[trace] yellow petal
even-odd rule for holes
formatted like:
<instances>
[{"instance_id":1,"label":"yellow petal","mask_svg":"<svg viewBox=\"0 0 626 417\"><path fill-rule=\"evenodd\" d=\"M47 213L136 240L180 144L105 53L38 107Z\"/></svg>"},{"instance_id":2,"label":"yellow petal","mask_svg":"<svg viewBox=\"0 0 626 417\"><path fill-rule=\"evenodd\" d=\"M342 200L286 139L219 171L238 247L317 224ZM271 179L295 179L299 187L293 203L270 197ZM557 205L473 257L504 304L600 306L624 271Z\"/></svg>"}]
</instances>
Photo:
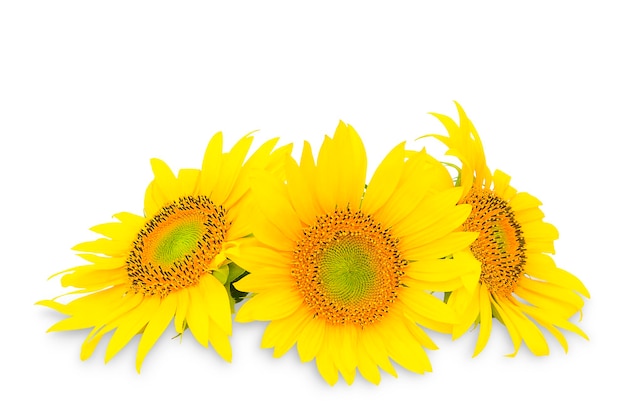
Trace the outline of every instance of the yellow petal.
<instances>
[{"instance_id":1,"label":"yellow petal","mask_svg":"<svg viewBox=\"0 0 626 417\"><path fill-rule=\"evenodd\" d=\"M434 321L446 323L454 323L458 321L458 317L457 316L450 306L431 294L423 291L413 290L410 288L403 288L400 295L402 302L410 309L418 314L419 314Z\"/></svg>"},{"instance_id":2,"label":"yellow petal","mask_svg":"<svg viewBox=\"0 0 626 417\"><path fill-rule=\"evenodd\" d=\"M253 226L254 236L265 245L280 251L288 252L292 252L296 246L296 241L289 236L293 234L286 227L279 227L266 219L255 222Z\"/></svg>"},{"instance_id":3,"label":"yellow petal","mask_svg":"<svg viewBox=\"0 0 626 417\"><path fill-rule=\"evenodd\" d=\"M478 338L473 355L475 357L484 349L489 339L492 326L492 309L491 296L486 286L482 284L479 289L479 302L480 324L480 328Z\"/></svg>"},{"instance_id":4,"label":"yellow petal","mask_svg":"<svg viewBox=\"0 0 626 417\"><path fill-rule=\"evenodd\" d=\"M255 222L254 228L262 226L264 222L268 222L272 224L288 239L295 242L301 238L302 229L302 225L299 219L290 203L286 188L283 184L281 184L273 177L266 173L258 173L252 181L252 190L254 198L259 203L258 210L264 214L262 222Z\"/></svg>"},{"instance_id":5,"label":"yellow petal","mask_svg":"<svg viewBox=\"0 0 626 417\"><path fill-rule=\"evenodd\" d=\"M239 175L223 205L229 208L239 204L241 199L245 196L249 194L251 175L257 170L264 169L268 169L268 166L274 158L280 158L279 154L283 154L278 150L273 153L271 152L278 141L278 138L274 138L263 143L250 157L242 166ZM286 159L287 155L282 155L282 159Z\"/></svg>"},{"instance_id":6,"label":"yellow petal","mask_svg":"<svg viewBox=\"0 0 626 417\"><path fill-rule=\"evenodd\" d=\"M398 237L402 237L408 235L413 235L433 225L438 223L448 215L450 222L457 217L465 217L460 219L460 223L452 228L453 229L459 226L463 223L471 211L471 207L465 205L458 207L456 205L461 195L461 189L457 187L445 190L423 199L411 215L406 217L395 225L398 231Z\"/></svg>"},{"instance_id":7,"label":"yellow petal","mask_svg":"<svg viewBox=\"0 0 626 417\"><path fill-rule=\"evenodd\" d=\"M352 384L356 375L357 358L356 353L357 330L354 326L348 324L340 326L330 326L327 329L327 337L334 339L334 343L335 349L332 350L335 364L339 371L346 381L348 385Z\"/></svg>"},{"instance_id":8,"label":"yellow petal","mask_svg":"<svg viewBox=\"0 0 626 417\"><path fill-rule=\"evenodd\" d=\"M507 312L508 317L515 323L515 326L527 346L532 353L538 356L549 354L549 348L543 335L534 323L529 320L519 309L518 307L507 301L499 302L499 303L503 310Z\"/></svg>"},{"instance_id":9,"label":"yellow petal","mask_svg":"<svg viewBox=\"0 0 626 417\"><path fill-rule=\"evenodd\" d=\"M105 352L105 362L107 362L119 352L133 337L139 333L152 318L159 306L160 302L158 297L145 296L140 304L135 308L116 320L117 325L117 329L113 334Z\"/></svg>"},{"instance_id":10,"label":"yellow petal","mask_svg":"<svg viewBox=\"0 0 626 417\"><path fill-rule=\"evenodd\" d=\"M275 347L274 353L274 357L279 357L283 355L292 348L300 336L304 328L313 317L306 309L298 309L292 316L279 320L275 320L269 323L263 335L261 346L263 348L270 348Z\"/></svg>"},{"instance_id":11,"label":"yellow petal","mask_svg":"<svg viewBox=\"0 0 626 417\"><path fill-rule=\"evenodd\" d=\"M558 230L551 224L541 221L536 221L528 223L522 225L522 229L525 239L530 240L547 240L552 241L558 238Z\"/></svg>"},{"instance_id":12,"label":"yellow petal","mask_svg":"<svg viewBox=\"0 0 626 417\"><path fill-rule=\"evenodd\" d=\"M541 201L535 197L525 192L520 192L515 195L510 201L509 203L514 212L518 212L524 210L530 209L537 208L542 205Z\"/></svg>"},{"instance_id":13,"label":"yellow petal","mask_svg":"<svg viewBox=\"0 0 626 417\"><path fill-rule=\"evenodd\" d=\"M399 182L404 168L405 148L404 142L395 147L385 158L377 168L368 185L367 190L363 198L362 209L365 212L371 213L375 212L386 203L389 198L395 191Z\"/></svg>"},{"instance_id":14,"label":"yellow petal","mask_svg":"<svg viewBox=\"0 0 626 417\"><path fill-rule=\"evenodd\" d=\"M200 195L204 195L211 196L216 185L219 182L223 156L222 152L223 140L222 132L217 132L211 139L208 144L204 155L200 177L199 192Z\"/></svg>"},{"instance_id":15,"label":"yellow petal","mask_svg":"<svg viewBox=\"0 0 626 417\"><path fill-rule=\"evenodd\" d=\"M580 280L570 273L556 267L554 261L550 256L542 254L528 254L526 261L525 270L526 272L536 278L554 283L555 284L576 291L589 299L590 296L588 290Z\"/></svg>"},{"instance_id":16,"label":"yellow petal","mask_svg":"<svg viewBox=\"0 0 626 417\"><path fill-rule=\"evenodd\" d=\"M224 333L228 335L232 334L232 317L229 298L230 297L225 288L214 276L209 274L200 280L199 286L205 293L206 301L209 307L209 313L211 320L217 324Z\"/></svg>"},{"instance_id":17,"label":"yellow petal","mask_svg":"<svg viewBox=\"0 0 626 417\"><path fill-rule=\"evenodd\" d=\"M463 232L453 232L444 237L425 245L408 249L402 248L403 256L409 260L421 260L442 258L468 248L471 243L475 240L478 235L477 233ZM402 240L399 244L402 245Z\"/></svg>"},{"instance_id":18,"label":"yellow petal","mask_svg":"<svg viewBox=\"0 0 626 417\"><path fill-rule=\"evenodd\" d=\"M142 364L146 355L156 342L168 326L172 319L175 313L177 304L177 295L172 294L160 301L160 304L156 310L152 315L147 325L139 342L136 359L136 368L137 372L140 372Z\"/></svg>"},{"instance_id":19,"label":"yellow petal","mask_svg":"<svg viewBox=\"0 0 626 417\"><path fill-rule=\"evenodd\" d=\"M356 350L357 356L358 369L361 375L368 381L376 385L380 383L381 379L381 375L377 365L376 364L367 353L367 351L362 347Z\"/></svg>"},{"instance_id":20,"label":"yellow petal","mask_svg":"<svg viewBox=\"0 0 626 417\"><path fill-rule=\"evenodd\" d=\"M175 330L181 335L185 329L186 318L189 304L189 291L186 289L178 291L172 295L177 297L177 307L175 317Z\"/></svg>"},{"instance_id":21,"label":"yellow petal","mask_svg":"<svg viewBox=\"0 0 626 417\"><path fill-rule=\"evenodd\" d=\"M324 320L319 318L314 317L305 324L298 340L297 348L301 361L307 362L313 359L318 353L321 348L325 335L325 329L326 325Z\"/></svg>"},{"instance_id":22,"label":"yellow petal","mask_svg":"<svg viewBox=\"0 0 626 417\"><path fill-rule=\"evenodd\" d=\"M466 332L476 320L480 313L480 308L479 303L480 299L478 290L479 285L476 285L477 289L471 292L464 287L452 292L449 298L448 302L455 310L460 318L459 322L453 326L452 336L453 340L456 340Z\"/></svg>"},{"instance_id":23,"label":"yellow petal","mask_svg":"<svg viewBox=\"0 0 626 417\"><path fill-rule=\"evenodd\" d=\"M227 200L237 181L248 181L244 178L239 178L239 174L242 168L243 162L252 143L253 136L245 136L237 142L229 152L223 156L219 180L213 188L211 199L217 204L222 204Z\"/></svg>"},{"instance_id":24,"label":"yellow petal","mask_svg":"<svg viewBox=\"0 0 626 417\"><path fill-rule=\"evenodd\" d=\"M230 259L245 270L253 272L264 267L276 267L280 268L291 264L292 260L291 253L278 251L262 245L258 240L254 238L242 240L239 246L239 254L231 254Z\"/></svg>"},{"instance_id":25,"label":"yellow petal","mask_svg":"<svg viewBox=\"0 0 626 417\"><path fill-rule=\"evenodd\" d=\"M405 368L411 371L422 374L432 370L429 360L422 346L414 339L406 328L405 324L400 320L387 320L388 325L379 327L379 331L392 359Z\"/></svg>"},{"instance_id":26,"label":"yellow petal","mask_svg":"<svg viewBox=\"0 0 626 417\"><path fill-rule=\"evenodd\" d=\"M280 319L289 316L297 309L302 306L303 301L300 295L290 289L274 289L274 290L255 295L241 307L236 316L236 321L240 322L261 321L268 321Z\"/></svg>"},{"instance_id":27,"label":"yellow petal","mask_svg":"<svg viewBox=\"0 0 626 417\"><path fill-rule=\"evenodd\" d=\"M285 268L279 268L272 267L268 268L259 269L236 282L233 286L240 291L256 293L270 290L274 288L295 287L294 281L290 274L289 270Z\"/></svg>"},{"instance_id":28,"label":"yellow petal","mask_svg":"<svg viewBox=\"0 0 626 417\"><path fill-rule=\"evenodd\" d=\"M103 254L109 256L123 256L127 254L130 248L130 242L125 242L103 238L94 241L84 242L74 246L72 250L99 254Z\"/></svg>"},{"instance_id":29,"label":"yellow petal","mask_svg":"<svg viewBox=\"0 0 626 417\"><path fill-rule=\"evenodd\" d=\"M305 179L305 167L298 167L291 158L286 164L286 172L287 180L286 187L288 196L295 212L303 224L314 224L316 220L317 214L322 212L318 202L314 197L310 183Z\"/></svg>"},{"instance_id":30,"label":"yellow petal","mask_svg":"<svg viewBox=\"0 0 626 417\"><path fill-rule=\"evenodd\" d=\"M396 378L397 374L392 364L389 359L389 352L386 345L384 337L377 328L379 326L366 326L360 334L360 343L367 352L370 358L383 370Z\"/></svg>"},{"instance_id":31,"label":"yellow petal","mask_svg":"<svg viewBox=\"0 0 626 417\"><path fill-rule=\"evenodd\" d=\"M206 293L203 287L198 286L188 288L189 303L186 315L186 320L189 328L196 340L204 347L208 347L209 331L209 309L211 308L207 302Z\"/></svg>"},{"instance_id":32,"label":"yellow petal","mask_svg":"<svg viewBox=\"0 0 626 417\"><path fill-rule=\"evenodd\" d=\"M161 205L165 205L175 200L180 195L175 176L167 164L159 159L154 158L150 160L155 179L152 184L153 188L153 196L156 202Z\"/></svg>"},{"instance_id":33,"label":"yellow petal","mask_svg":"<svg viewBox=\"0 0 626 417\"><path fill-rule=\"evenodd\" d=\"M538 281L530 278L522 277L518 283L518 287L515 292L521 295L526 294L518 291L523 288L544 298L549 298L558 304L571 309L570 315L582 309L584 302L582 298L571 290L546 282Z\"/></svg>"},{"instance_id":34,"label":"yellow petal","mask_svg":"<svg viewBox=\"0 0 626 417\"><path fill-rule=\"evenodd\" d=\"M450 210L432 208L439 211L441 215L438 219L422 228L417 221L411 225L406 224L397 226L398 230L402 230L402 236L397 236L403 240L403 246L409 248L417 246L423 246L439 239L458 229L464 223L471 211L471 205L462 204L454 207ZM419 216L409 216L404 220L408 220Z\"/></svg>"},{"instance_id":35,"label":"yellow petal","mask_svg":"<svg viewBox=\"0 0 626 417\"><path fill-rule=\"evenodd\" d=\"M181 169L179 171L177 184L178 186L180 196L193 196L198 195L199 184L200 170L194 169Z\"/></svg>"},{"instance_id":36,"label":"yellow petal","mask_svg":"<svg viewBox=\"0 0 626 417\"><path fill-rule=\"evenodd\" d=\"M209 320L208 331L208 339L211 344L215 350L225 361L230 362L232 361L232 350L228 336L225 332L223 332L220 326L216 324L213 320Z\"/></svg>"},{"instance_id":37,"label":"yellow petal","mask_svg":"<svg viewBox=\"0 0 626 417\"><path fill-rule=\"evenodd\" d=\"M335 385L338 380L338 371L332 360L331 352L332 347L328 345L328 339L326 339L325 342L316 357L316 364L318 371L327 383L332 386Z\"/></svg>"}]
</instances>

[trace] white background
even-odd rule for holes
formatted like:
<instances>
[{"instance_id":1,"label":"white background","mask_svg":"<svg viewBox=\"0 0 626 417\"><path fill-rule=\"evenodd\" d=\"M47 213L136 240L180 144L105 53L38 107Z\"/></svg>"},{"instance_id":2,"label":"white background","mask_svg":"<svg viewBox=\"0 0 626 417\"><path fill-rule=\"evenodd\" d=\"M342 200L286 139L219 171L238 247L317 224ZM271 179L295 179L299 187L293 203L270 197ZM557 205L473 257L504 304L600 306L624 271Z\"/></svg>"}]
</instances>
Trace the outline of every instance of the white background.
<instances>
[{"instance_id":1,"label":"white background","mask_svg":"<svg viewBox=\"0 0 626 417\"><path fill-rule=\"evenodd\" d=\"M235 411L276 415L383 415L620 415L623 409L624 339L624 211L620 196L624 190L625 27L619 2L393 2L237 2L106 1L4 1L0 7L0 166L1 196L0 371L2 407L13 415L214 415ZM453 343L446 336L432 334L441 349L430 353L434 373L419 376L400 370L397 380L386 374L378 387L359 379L352 385L327 386L311 363L301 364L294 350L279 360L258 346L265 324L235 324L232 340L234 359L230 365L186 335L182 344L165 335L147 357L140 376L134 370L136 340L105 366L103 343L86 363L79 360L80 345L87 332L45 333L61 316L33 303L63 293L59 281L47 276L81 262L69 248L94 236L87 228L107 221L118 211L141 213L144 188L152 178L148 159L159 156L175 168L199 167L207 140L222 129L230 147L243 134L259 128L259 141L280 135L282 144L310 140L317 149L324 134L332 134L340 118L353 125L362 136L370 157L370 172L393 145L442 128L427 112L455 114L453 99L462 103L483 138L490 167L503 169L513 176L513 185L542 199L547 219L559 228L556 263L581 277L591 292L581 325L591 341L569 334L570 350L566 355L552 337L550 357L534 357L524 348L514 360L503 356L513 349L506 333L498 327L482 356L471 358L476 331Z\"/></svg>"}]
</instances>

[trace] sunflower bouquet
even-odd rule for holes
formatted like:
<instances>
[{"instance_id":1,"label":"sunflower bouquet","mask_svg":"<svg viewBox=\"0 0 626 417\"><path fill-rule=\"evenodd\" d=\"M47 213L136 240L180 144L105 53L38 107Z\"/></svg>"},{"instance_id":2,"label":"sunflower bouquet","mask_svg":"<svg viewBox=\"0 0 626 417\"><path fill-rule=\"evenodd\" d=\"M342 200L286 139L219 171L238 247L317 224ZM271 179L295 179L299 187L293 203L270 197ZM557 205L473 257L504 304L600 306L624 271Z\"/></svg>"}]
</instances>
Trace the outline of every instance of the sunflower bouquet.
<instances>
[{"instance_id":1,"label":"sunflower bouquet","mask_svg":"<svg viewBox=\"0 0 626 417\"><path fill-rule=\"evenodd\" d=\"M588 338L570 319L581 311L589 292L577 277L557 267L552 257L557 228L544 221L539 199L511 187L508 174L488 169L481 140L462 108L458 104L459 123L447 116L434 114L448 133L434 135L460 163L457 174L425 151L408 150L403 142L392 149L368 179L366 148L353 126L340 122L333 136L325 138L316 157L309 143L304 142L299 162L292 157L292 145L277 147L277 137L264 143L248 157L254 137L247 135L225 152L221 133L210 139L200 169L182 169L176 174L158 158L151 161L154 178L145 191L144 214L117 213L114 221L91 228L103 237L73 247L87 263L59 273L62 286L73 288L68 294L38 303L66 315L48 331L90 330L81 348L81 359L88 359L104 336L110 333L104 359L109 361L135 337L140 337L135 361L138 373L148 352L173 322L174 335L189 331L203 347L211 346L224 360L231 362L232 322L268 321L261 343L262 348L273 348L276 358L295 348L303 362L314 361L324 381L334 386L340 375L350 385L358 374L375 385L381 381L381 371L396 376L395 365L420 374L433 370L426 350L438 349L427 330L451 335L454 340L478 327L474 356L480 353L488 342L494 321L507 327L516 355L523 342L534 355L546 355L549 351L544 329L568 351L563 329Z\"/></svg>"}]
</instances>

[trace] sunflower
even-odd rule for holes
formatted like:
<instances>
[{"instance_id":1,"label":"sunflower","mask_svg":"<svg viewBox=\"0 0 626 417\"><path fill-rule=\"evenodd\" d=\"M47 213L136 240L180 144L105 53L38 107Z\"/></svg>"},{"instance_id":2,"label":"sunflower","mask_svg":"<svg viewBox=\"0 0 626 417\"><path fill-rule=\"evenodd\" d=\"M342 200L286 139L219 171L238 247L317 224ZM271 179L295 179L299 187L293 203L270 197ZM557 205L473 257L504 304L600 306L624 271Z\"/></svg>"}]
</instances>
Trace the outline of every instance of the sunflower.
<instances>
[{"instance_id":1,"label":"sunflower","mask_svg":"<svg viewBox=\"0 0 626 417\"><path fill-rule=\"evenodd\" d=\"M468 250L481 264L480 276L474 287L462 287L449 294L448 302L463 319L454 325L453 338L458 338L474 324L480 326L474 356L481 353L489 338L494 317L506 327L514 345L514 352L508 356L516 355L523 341L534 355L545 355L549 353L549 347L540 327L552 334L567 352L567 341L560 329L571 331L587 339L585 333L568 320L575 314L582 311L583 296L589 298L589 292L578 278L557 266L550 255L555 253L554 240L558 238L558 231L554 226L543 221L544 215L540 208L541 201L526 192L518 192L510 184L510 177L498 169L492 173L487 166L483 147L478 133L461 106L456 103L460 120L458 125L448 116L433 114L446 128L448 136L430 134L448 147L447 153L461 160L460 184L463 191L461 202L472 206L472 211L461 230L480 233Z\"/></svg>"},{"instance_id":2,"label":"sunflower","mask_svg":"<svg viewBox=\"0 0 626 417\"><path fill-rule=\"evenodd\" d=\"M188 328L199 343L205 347L210 343L223 360L230 361L232 354L229 339L232 329L232 311L235 300L230 296L229 288L232 282L245 272L229 260L250 233L250 220L246 213L251 211L249 185L252 172L263 168L278 174L290 149L285 147L273 152L277 139L266 142L244 163L253 138L249 134L237 142L230 152L222 152L222 133L217 133L208 144L201 169L181 169L177 177L163 161L156 159L150 161L155 178L146 189L143 216L124 212L114 215L116 221L96 226L90 229L104 237L73 247L89 263L60 272L62 286L76 288L70 294L74 299L64 305L54 299L37 303L69 316L53 325L48 331L92 329L82 345L81 359L88 359L105 334L114 331L106 348L105 361L109 361L136 335L141 334L136 357L136 370L140 371L144 358L174 318L175 331L181 334Z\"/></svg>"},{"instance_id":3,"label":"sunflower","mask_svg":"<svg viewBox=\"0 0 626 417\"><path fill-rule=\"evenodd\" d=\"M354 381L357 369L366 380L378 384L381 379L380 369L397 376L392 361L411 371L422 373L432 370L425 349L437 348L421 326L443 332L451 332L455 317L452 311L433 291L449 291L463 285L463 278L480 267L471 257L445 258L470 244L478 234L456 231L469 215L470 206L457 204L461 194L444 167L424 152L407 152L404 142L393 149L376 170L366 188L366 153L362 141L352 127L340 122L332 139L326 136L315 163L309 142L304 143L300 165L292 159L287 161L285 182L265 174L258 175L252 183L252 193L260 213L253 226L254 238L242 243L233 260L251 273L235 284L239 290L255 294L238 310L235 320L239 322L269 321L260 344L264 348L274 348L274 357L280 357L297 344L297 350L303 363L315 359L318 371L330 385L336 384L340 373L349 385Z\"/></svg>"}]
</instances>

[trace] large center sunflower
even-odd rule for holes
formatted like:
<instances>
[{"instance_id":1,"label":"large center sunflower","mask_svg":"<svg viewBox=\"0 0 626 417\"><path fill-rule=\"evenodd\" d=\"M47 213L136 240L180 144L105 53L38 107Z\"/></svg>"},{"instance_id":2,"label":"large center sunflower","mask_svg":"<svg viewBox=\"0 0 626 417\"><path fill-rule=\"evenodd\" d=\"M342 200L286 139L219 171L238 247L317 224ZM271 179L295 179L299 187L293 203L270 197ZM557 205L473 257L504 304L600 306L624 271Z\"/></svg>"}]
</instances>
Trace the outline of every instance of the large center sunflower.
<instances>
[{"instance_id":1,"label":"large center sunflower","mask_svg":"<svg viewBox=\"0 0 626 417\"><path fill-rule=\"evenodd\" d=\"M253 226L254 238L244 243L232 259L251 273L236 284L238 289L256 294L238 311L236 320L243 322L258 320L270 321L262 340L262 347L275 347L274 356L280 356L296 345L301 359L305 361L316 360L318 370L329 384L335 384L340 373L348 383L352 383L358 370L365 379L377 384L381 379L380 370L396 375L391 360L412 371L420 373L432 370L424 348L437 348L419 325L449 333L456 318L447 305L433 295L432 291L448 291L462 285L461 277L478 268L476 262L469 257L443 259L452 253L468 246L476 237L475 233L457 231L470 212L470 206L457 204L461 195L460 189L455 189L447 170L424 152L407 152L402 144L393 149L382 162L366 187L366 154L360 138L351 126L340 123L332 139L327 137L322 144L316 164L309 144L305 143L300 164L292 160L287 163L285 182L260 173L252 184L252 192L260 214Z\"/></svg>"},{"instance_id":2,"label":"large center sunflower","mask_svg":"<svg viewBox=\"0 0 626 417\"><path fill-rule=\"evenodd\" d=\"M89 358L104 335L114 330L105 352L105 361L111 360L135 335L141 334L137 353L136 366L138 372L147 353L173 320L178 334L189 329L197 341L207 348L209 342L224 360L230 361L232 354L228 338L232 330L232 308L234 301L229 292L231 284L243 271L229 259L251 232L249 217L241 214L252 210L249 188L251 171L266 170L273 175L280 171L289 146L272 153L276 140L268 141L244 162L252 141L252 136L243 137L229 152L222 152L222 136L218 133L209 141L201 169L182 169L176 177L165 163L157 159L152 160L154 179L147 189L144 197L145 217L123 212L114 216L119 221L96 226L91 229L105 237L74 247L89 264L63 271L62 285L74 287L80 296L66 304L51 300L38 302L70 316L50 327L50 331L92 329L82 346L81 359Z\"/></svg>"}]
</instances>

